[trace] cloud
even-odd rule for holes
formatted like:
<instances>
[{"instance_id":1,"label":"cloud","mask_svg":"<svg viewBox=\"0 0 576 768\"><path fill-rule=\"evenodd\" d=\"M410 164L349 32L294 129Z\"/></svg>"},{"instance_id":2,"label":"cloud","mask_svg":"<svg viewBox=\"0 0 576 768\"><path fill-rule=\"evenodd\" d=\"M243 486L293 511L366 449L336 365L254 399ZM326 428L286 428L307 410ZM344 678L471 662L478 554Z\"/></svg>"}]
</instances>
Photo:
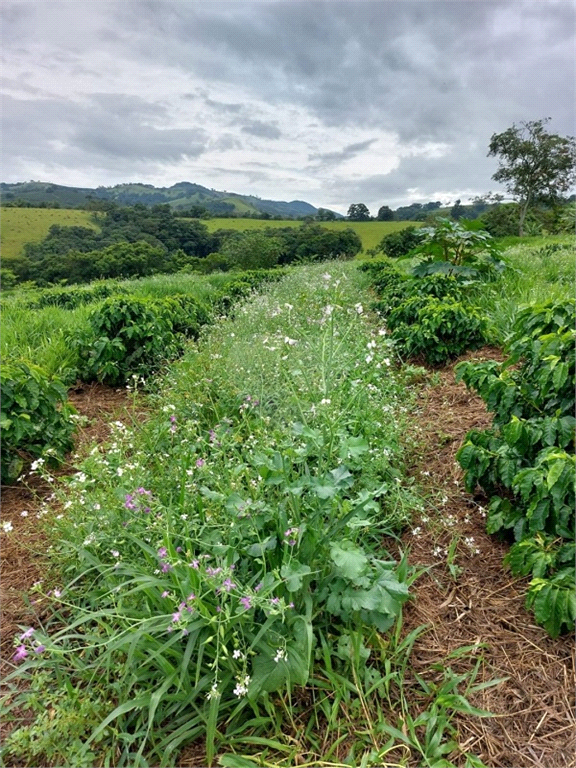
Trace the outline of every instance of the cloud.
<instances>
[{"instance_id":1,"label":"cloud","mask_svg":"<svg viewBox=\"0 0 576 768\"><path fill-rule=\"evenodd\" d=\"M519 121L551 116L550 131L574 135L574 6L562 0L389 0L380 3L351 0L271 0L207 3L166 0L101 0L97 4L52 0L48 3L10 2L3 3L4 73L7 82L4 118L5 174L15 182L24 171L39 177L34 169L56 169L61 183L94 173L94 183L110 183L122 174L146 173L151 184L189 179L213 187L212 176L228 187L263 161L271 173L249 178L252 192L268 198L298 198L345 211L352 200L364 200L369 207L387 203L381 196L393 196L398 205L421 191L423 199L440 189L452 194L493 189L494 160L486 157L490 136Z\"/></svg>"},{"instance_id":2,"label":"cloud","mask_svg":"<svg viewBox=\"0 0 576 768\"><path fill-rule=\"evenodd\" d=\"M282 135L282 133L275 124L256 120L252 120L243 124L240 130L243 132L257 137L271 139L279 139Z\"/></svg>"}]
</instances>

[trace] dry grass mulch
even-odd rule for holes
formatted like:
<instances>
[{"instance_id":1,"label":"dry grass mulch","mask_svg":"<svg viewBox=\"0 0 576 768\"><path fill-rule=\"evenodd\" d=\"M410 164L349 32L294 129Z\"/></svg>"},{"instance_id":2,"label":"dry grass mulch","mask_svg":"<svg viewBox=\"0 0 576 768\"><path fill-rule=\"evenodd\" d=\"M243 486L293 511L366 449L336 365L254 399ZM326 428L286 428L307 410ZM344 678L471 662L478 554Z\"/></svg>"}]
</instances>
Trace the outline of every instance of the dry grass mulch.
<instances>
[{"instance_id":1,"label":"dry grass mulch","mask_svg":"<svg viewBox=\"0 0 576 768\"><path fill-rule=\"evenodd\" d=\"M514 579L501 565L509 545L486 533L482 509L488 500L467 494L462 483L463 473L454 457L468 430L489 428L492 420L482 400L455 381L453 364L437 373L441 382L424 393L418 418L422 428L423 449L418 463L422 485L439 499L435 506L424 513L424 520L414 522L416 533L406 532L403 543L410 548L410 562L430 568L413 586L415 598L405 612L406 632L424 623L430 627L415 643L411 661L414 671L423 673L433 663L445 663L459 673L471 668L469 659L444 661L457 647L478 644L482 662L477 682L506 677L505 682L474 695L471 703L496 715L492 718L458 716L459 743L494 768L570 768L575 766L576 727L574 692L574 645L572 636L552 640L524 607L527 579ZM458 359L502 359L498 350L485 349ZM454 574L447 569L446 552L456 538Z\"/></svg>"}]
</instances>

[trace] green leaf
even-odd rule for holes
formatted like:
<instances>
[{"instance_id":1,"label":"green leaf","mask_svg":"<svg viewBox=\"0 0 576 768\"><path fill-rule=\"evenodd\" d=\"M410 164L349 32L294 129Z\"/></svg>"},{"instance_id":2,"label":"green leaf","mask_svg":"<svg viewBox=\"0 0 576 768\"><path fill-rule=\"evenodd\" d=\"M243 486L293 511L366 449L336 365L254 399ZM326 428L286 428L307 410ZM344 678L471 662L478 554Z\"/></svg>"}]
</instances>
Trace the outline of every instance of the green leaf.
<instances>
[{"instance_id":1,"label":"green leaf","mask_svg":"<svg viewBox=\"0 0 576 768\"><path fill-rule=\"evenodd\" d=\"M286 586L289 592L295 592L301 588L304 577L310 574L311 570L309 566L303 564L296 560L293 560L289 563L283 565L280 572L282 577L286 580Z\"/></svg>"},{"instance_id":2,"label":"green leaf","mask_svg":"<svg viewBox=\"0 0 576 768\"><path fill-rule=\"evenodd\" d=\"M363 550L355 546L352 542L346 541L331 544L330 553L332 560L338 568L342 576L352 580L356 579L363 573L367 566L368 560Z\"/></svg>"}]
</instances>

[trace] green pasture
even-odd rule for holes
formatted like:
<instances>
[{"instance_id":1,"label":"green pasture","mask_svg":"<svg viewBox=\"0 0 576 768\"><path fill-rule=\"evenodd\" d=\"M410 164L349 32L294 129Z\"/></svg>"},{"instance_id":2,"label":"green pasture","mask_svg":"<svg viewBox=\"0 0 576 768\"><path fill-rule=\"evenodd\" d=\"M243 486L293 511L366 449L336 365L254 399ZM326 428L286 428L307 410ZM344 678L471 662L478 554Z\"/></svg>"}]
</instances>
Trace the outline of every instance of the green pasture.
<instances>
[{"instance_id":1,"label":"green pasture","mask_svg":"<svg viewBox=\"0 0 576 768\"><path fill-rule=\"evenodd\" d=\"M92 213L87 211L67 209L18 208L3 208L0 212L2 258L13 258L21 255L25 243L40 241L47 236L51 226L55 224L62 226L80 226L98 230L97 226L92 220Z\"/></svg>"},{"instance_id":2,"label":"green pasture","mask_svg":"<svg viewBox=\"0 0 576 768\"><path fill-rule=\"evenodd\" d=\"M422 222L383 222L379 221L357 222L343 220L328 222L318 222L322 227L336 231L351 228L358 234L362 241L364 251L375 248L384 236L410 226L421 226ZM211 232L221 229L229 229L239 231L251 231L269 228L300 227L303 222L295 220L269 220L232 218L228 219L214 218L203 221Z\"/></svg>"}]
</instances>

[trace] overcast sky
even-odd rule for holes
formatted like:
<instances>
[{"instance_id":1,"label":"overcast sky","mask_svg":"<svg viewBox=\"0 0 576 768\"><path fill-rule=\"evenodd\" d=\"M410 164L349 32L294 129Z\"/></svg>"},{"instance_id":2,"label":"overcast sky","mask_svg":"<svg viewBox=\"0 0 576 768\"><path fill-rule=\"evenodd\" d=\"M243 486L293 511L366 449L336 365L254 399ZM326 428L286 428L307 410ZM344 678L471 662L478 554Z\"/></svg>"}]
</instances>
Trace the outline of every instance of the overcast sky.
<instances>
[{"instance_id":1,"label":"overcast sky","mask_svg":"<svg viewBox=\"0 0 576 768\"><path fill-rule=\"evenodd\" d=\"M216 2L189 0L65 0L2 1L3 69L3 181L39 180L89 188L134 180L163 187L181 181L272 199L300 199L345 213L350 203L364 201L374 215L382 203L395 207L413 202L463 200L499 187L491 179L497 161L486 157L490 136L521 121L552 117L549 130L565 135L575 134L574 52L575 8L573 0L395 0L303 2L278 0Z\"/></svg>"}]
</instances>

